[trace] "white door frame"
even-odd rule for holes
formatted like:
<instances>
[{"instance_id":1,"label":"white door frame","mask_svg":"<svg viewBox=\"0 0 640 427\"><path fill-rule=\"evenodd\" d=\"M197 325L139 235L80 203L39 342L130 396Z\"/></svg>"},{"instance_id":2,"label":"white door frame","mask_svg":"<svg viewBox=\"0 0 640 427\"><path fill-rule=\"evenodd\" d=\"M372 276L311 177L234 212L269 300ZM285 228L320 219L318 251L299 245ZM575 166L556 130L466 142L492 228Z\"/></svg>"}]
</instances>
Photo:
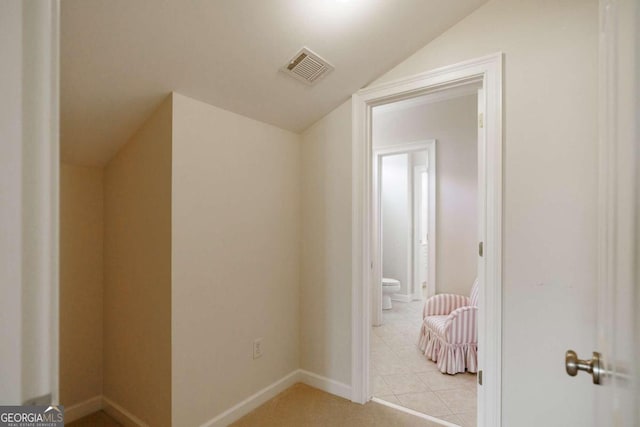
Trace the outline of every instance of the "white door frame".
<instances>
[{"instance_id":1,"label":"white door frame","mask_svg":"<svg viewBox=\"0 0 640 427\"><path fill-rule=\"evenodd\" d=\"M419 301L424 300L424 293L422 290L422 282L420 282L420 270L421 262L420 258L421 246L421 241L419 232L422 231L420 223L424 213L422 208L423 196L422 174L428 174L429 167L424 165L413 166L412 178L413 177L412 197L413 207L413 231L412 235L413 251L412 255L413 269L413 281L414 287L413 300ZM429 224L427 224L427 246L428 248L430 238L434 237L429 231ZM427 200L427 211L431 211L431 205ZM429 264L429 255L431 255L427 248L427 264ZM427 265L428 275L430 270ZM431 198L429 192L427 198ZM431 282L427 276L427 282Z\"/></svg>"},{"instance_id":2,"label":"white door frame","mask_svg":"<svg viewBox=\"0 0 640 427\"><path fill-rule=\"evenodd\" d=\"M372 255L375 268L373 273L372 284L381 283L383 275L382 248L382 204L382 164L383 157L401 154L407 154L420 151L427 151L430 163L433 155L433 173L435 174L436 139L417 141L408 143L379 147L374 150L373 161L373 173L372 177L373 187L373 204L374 208L372 218L373 229L372 242L374 250ZM382 299L379 292L373 292L371 301L372 315L372 325L382 325ZM411 260L407 268L407 277L410 283L414 282L412 278L415 270L413 254L414 239L413 234L413 225L411 222L407 231L408 235L409 256ZM409 198L409 209L413 212L411 198ZM415 289L410 295L408 303L415 295ZM435 213L433 230L435 235ZM408 191L412 188L410 183ZM434 204L435 202L435 190L434 192ZM373 289L379 289L375 285ZM431 223L429 229L431 233Z\"/></svg>"},{"instance_id":3,"label":"white door frame","mask_svg":"<svg viewBox=\"0 0 640 427\"><path fill-rule=\"evenodd\" d=\"M372 212L373 208L372 154L372 107L480 81L485 92L482 116L478 152L479 159L484 159L486 167L479 171L479 192L483 194L483 203L479 207L479 228L484 244L484 256L478 258L478 276L480 283L479 310L479 367L483 374L483 385L478 388L478 427L501 427L502 283L502 52L361 90L352 96L353 115L352 156L353 163L352 190L352 401L365 404L371 397L369 382L369 358L371 319L370 301L373 274L375 270L371 237L373 230Z\"/></svg>"},{"instance_id":4,"label":"white door frame","mask_svg":"<svg viewBox=\"0 0 640 427\"><path fill-rule=\"evenodd\" d=\"M637 139L640 133L637 103L640 96L640 86L638 54L640 26L640 6L633 0L600 0L599 5L599 123L598 170L598 310L597 325L598 339L596 351L601 351L605 374L601 380L602 386L596 389L595 418L597 425L635 426L640 420L640 407L637 402L640 391L640 369L637 365L637 355L640 348L640 316L637 309L640 305L640 292L636 284L640 276L640 219L638 209L640 205L640 181Z\"/></svg>"},{"instance_id":5,"label":"white door frame","mask_svg":"<svg viewBox=\"0 0 640 427\"><path fill-rule=\"evenodd\" d=\"M59 333L58 329L59 257L59 67L60 4L58 0L51 1L0 2L0 32L3 38L0 48L3 60L0 86L6 102L0 121L0 156L2 163L0 170L0 221L2 228L0 243L0 278L3 294L0 306L0 400L4 405L59 404Z\"/></svg>"},{"instance_id":6,"label":"white door frame","mask_svg":"<svg viewBox=\"0 0 640 427\"><path fill-rule=\"evenodd\" d=\"M429 152L428 156L427 165L414 166L413 173L414 230L413 237L414 250L413 259L414 300L424 300L424 293L422 290L422 282L419 281L420 275L419 266L420 268L421 245L419 239L416 239L416 229L420 229L420 225L416 226L416 221L421 221L422 205L423 199L422 195L423 191L422 177L422 173L426 173L428 177L427 210L428 214L427 235L427 296L435 295L436 268L436 241L436 193L436 148L434 143L433 148L433 152ZM420 198L415 196L420 193Z\"/></svg>"}]
</instances>

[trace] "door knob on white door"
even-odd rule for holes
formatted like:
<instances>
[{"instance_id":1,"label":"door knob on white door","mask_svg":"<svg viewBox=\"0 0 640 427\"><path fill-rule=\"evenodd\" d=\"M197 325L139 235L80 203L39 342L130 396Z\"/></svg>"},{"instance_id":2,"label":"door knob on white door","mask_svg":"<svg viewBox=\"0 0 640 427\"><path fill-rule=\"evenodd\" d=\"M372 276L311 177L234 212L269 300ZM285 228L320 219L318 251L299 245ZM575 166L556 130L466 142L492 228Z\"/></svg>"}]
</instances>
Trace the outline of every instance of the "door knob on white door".
<instances>
[{"instance_id":1,"label":"door knob on white door","mask_svg":"<svg viewBox=\"0 0 640 427\"><path fill-rule=\"evenodd\" d=\"M572 350L568 350L565 355L565 365L567 374L571 376L576 376L579 371L583 371L592 375L593 383L599 385L602 372L601 361L601 355L597 352L593 352L593 357L589 360L585 360L579 359L576 353Z\"/></svg>"}]
</instances>

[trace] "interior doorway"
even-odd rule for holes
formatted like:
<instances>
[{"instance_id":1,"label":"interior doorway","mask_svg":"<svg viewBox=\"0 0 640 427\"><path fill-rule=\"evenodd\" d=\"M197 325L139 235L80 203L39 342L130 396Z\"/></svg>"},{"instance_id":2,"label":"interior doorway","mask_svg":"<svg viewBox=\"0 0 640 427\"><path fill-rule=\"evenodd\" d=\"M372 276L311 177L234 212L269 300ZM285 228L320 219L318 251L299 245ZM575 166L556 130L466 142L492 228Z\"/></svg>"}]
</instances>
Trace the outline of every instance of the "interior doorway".
<instances>
[{"instance_id":1,"label":"interior doorway","mask_svg":"<svg viewBox=\"0 0 640 427\"><path fill-rule=\"evenodd\" d=\"M376 246L374 282L399 288L392 292L374 292L372 296L373 325L381 325L383 306L390 307L390 302L382 303L389 300L407 303L422 300L431 290L428 284L435 286L436 264L436 140L431 139L375 148L373 179L375 187L374 195L376 231L372 237ZM427 241L430 234L431 242Z\"/></svg>"},{"instance_id":2,"label":"interior doorway","mask_svg":"<svg viewBox=\"0 0 640 427\"><path fill-rule=\"evenodd\" d=\"M407 101L397 102L373 109L372 124L375 200L373 240L378 248L374 263L381 274L380 291L374 290L372 302L382 297L382 310L378 309L379 323L374 322L371 331L371 392L374 399L401 406L455 425L476 427L477 322L478 308L469 298L477 273L478 128L477 121L479 83L473 83L435 96L429 94ZM426 263L420 268L420 260L431 257L434 261L427 291ZM455 337L451 331L468 327L469 339L452 341ZM448 298L461 304L448 308L434 306ZM445 358L453 357L461 361L462 366L449 365ZM423 142L403 142L415 137L428 138ZM431 234L432 251L425 250ZM433 213L429 215L429 194ZM427 223L430 217L433 223L430 231ZM428 192L429 180L434 188Z\"/></svg>"},{"instance_id":3,"label":"interior doorway","mask_svg":"<svg viewBox=\"0 0 640 427\"><path fill-rule=\"evenodd\" d=\"M474 250L477 263L478 349L477 366L479 386L477 390L477 426L500 426L501 324L501 307L502 149L501 92L502 54L491 56L447 67L400 81L362 90L353 96L353 154L354 158L353 185L354 202L353 211L353 259L354 263L352 313L353 317L352 378L352 401L363 403L373 398L373 387L369 374L372 367L371 353L372 335L371 326L376 310L372 310L372 303L379 288L376 235L379 225L376 216L374 170L373 109L402 101L407 103L416 102L417 98L428 95L432 102L451 97L458 92L478 89L477 114L477 190L477 241ZM456 425L441 420L443 425Z\"/></svg>"}]
</instances>

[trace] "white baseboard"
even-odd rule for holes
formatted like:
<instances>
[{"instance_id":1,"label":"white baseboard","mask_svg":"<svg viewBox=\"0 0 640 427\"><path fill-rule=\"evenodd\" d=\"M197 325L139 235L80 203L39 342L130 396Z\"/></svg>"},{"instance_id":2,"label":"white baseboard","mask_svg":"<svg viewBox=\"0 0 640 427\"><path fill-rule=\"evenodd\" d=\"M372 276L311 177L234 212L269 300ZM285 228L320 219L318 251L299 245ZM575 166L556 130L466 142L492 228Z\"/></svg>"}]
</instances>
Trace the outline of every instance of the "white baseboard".
<instances>
[{"instance_id":1,"label":"white baseboard","mask_svg":"<svg viewBox=\"0 0 640 427\"><path fill-rule=\"evenodd\" d=\"M412 301L413 299L413 295L397 294L393 294L391 297L392 301L396 301L408 303Z\"/></svg>"},{"instance_id":2,"label":"white baseboard","mask_svg":"<svg viewBox=\"0 0 640 427\"><path fill-rule=\"evenodd\" d=\"M220 414L200 426L202 427L224 427L234 422L293 385L300 382L324 391L347 399L351 399L351 387L338 381L330 379L302 369L297 369L279 380L266 387Z\"/></svg>"},{"instance_id":3,"label":"white baseboard","mask_svg":"<svg viewBox=\"0 0 640 427\"><path fill-rule=\"evenodd\" d=\"M341 382L301 369L299 371L300 377L300 381L308 385L349 400L351 399L351 386Z\"/></svg>"},{"instance_id":4,"label":"white baseboard","mask_svg":"<svg viewBox=\"0 0 640 427\"><path fill-rule=\"evenodd\" d=\"M299 376L299 370L296 370L259 391L210 420L201 425L201 427L224 427L234 422L283 391L298 382L300 382Z\"/></svg>"},{"instance_id":5,"label":"white baseboard","mask_svg":"<svg viewBox=\"0 0 640 427\"><path fill-rule=\"evenodd\" d=\"M205 423L200 427L224 427L234 422L293 385L300 382L329 393L350 400L351 396L351 386L302 369L298 369L252 395ZM109 415L125 427L149 427L143 421L121 406L105 396L96 396L81 403L65 408L65 422L71 422L102 409Z\"/></svg>"},{"instance_id":6,"label":"white baseboard","mask_svg":"<svg viewBox=\"0 0 640 427\"><path fill-rule=\"evenodd\" d=\"M69 423L88 415L101 410L103 406L102 396L98 395L84 401L64 408L64 413L65 423Z\"/></svg>"},{"instance_id":7,"label":"white baseboard","mask_svg":"<svg viewBox=\"0 0 640 427\"><path fill-rule=\"evenodd\" d=\"M148 427L148 425L131 413L118 404L113 401L105 396L103 396L103 405L102 409L109 415L125 427Z\"/></svg>"}]
</instances>

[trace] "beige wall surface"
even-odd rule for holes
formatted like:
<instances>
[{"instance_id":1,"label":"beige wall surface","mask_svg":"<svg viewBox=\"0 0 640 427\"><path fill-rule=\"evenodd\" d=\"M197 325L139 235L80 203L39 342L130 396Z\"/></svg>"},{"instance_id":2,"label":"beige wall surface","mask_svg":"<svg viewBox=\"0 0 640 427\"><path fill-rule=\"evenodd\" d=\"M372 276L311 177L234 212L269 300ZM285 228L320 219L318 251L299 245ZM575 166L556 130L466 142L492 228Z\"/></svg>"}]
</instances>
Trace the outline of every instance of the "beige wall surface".
<instances>
[{"instance_id":1,"label":"beige wall surface","mask_svg":"<svg viewBox=\"0 0 640 427\"><path fill-rule=\"evenodd\" d=\"M580 328L581 323L593 324L594 312L592 304L595 288L597 92L597 4L596 0L540 1L493 0L483 6L385 75L380 81L387 81L500 51L505 53L504 82L504 224L503 290L504 294L503 367L503 425L532 426L592 425L591 413L573 403L591 399L592 388L566 377L561 367L564 351L573 344L586 354L593 350L594 332L589 328ZM349 109L341 107L313 126L320 129L340 120L344 125L332 131L337 135L345 135L340 144L325 135L320 137L326 145L332 144L331 158L318 157L318 170L329 167L338 159L351 158ZM321 177L324 185L305 185L302 193L315 192L316 198L331 195L326 207L342 203L343 192L349 192L351 175L348 171L339 177ZM315 336L317 348L330 352L323 357L329 361L345 350L330 345L345 334L342 330L324 327L321 316L311 323L327 333ZM350 257L342 257L314 272L307 265L305 275L318 282L333 271L349 271ZM339 237L318 235L314 247L350 247L350 232ZM350 285L330 289L325 283L323 301L349 300L351 291ZM350 322L350 309L335 312L333 322L347 326ZM341 357L339 371L346 372L351 362L349 357ZM303 301L303 310L312 307L315 301ZM351 212L344 211L339 220L346 221ZM577 396L565 404L565 395ZM539 369L521 369L533 365ZM331 306L324 302L322 310Z\"/></svg>"},{"instance_id":2,"label":"beige wall surface","mask_svg":"<svg viewBox=\"0 0 640 427\"><path fill-rule=\"evenodd\" d=\"M60 386L60 401L66 408L102 394L103 364L103 227L103 169L98 168L61 164L60 175L60 362L59 370Z\"/></svg>"},{"instance_id":3,"label":"beige wall surface","mask_svg":"<svg viewBox=\"0 0 640 427\"><path fill-rule=\"evenodd\" d=\"M299 309L301 204L300 199L300 137L295 134L174 93L173 167L173 426L200 425L299 367ZM254 338L263 338L263 356L253 361L252 350Z\"/></svg>"},{"instance_id":4,"label":"beige wall surface","mask_svg":"<svg viewBox=\"0 0 640 427\"><path fill-rule=\"evenodd\" d=\"M387 111L373 114L373 142L375 147L386 146L430 139L437 139L436 171L437 175L436 218L436 292L468 295L477 271L477 129L476 125L477 103L477 95L472 95L440 102L427 104L408 109Z\"/></svg>"},{"instance_id":5,"label":"beige wall surface","mask_svg":"<svg viewBox=\"0 0 640 427\"><path fill-rule=\"evenodd\" d=\"M320 121L304 132L302 147L302 205L303 213L302 280L300 292L300 336L301 368L347 384L351 382L351 208L351 101L347 101Z\"/></svg>"},{"instance_id":6,"label":"beige wall surface","mask_svg":"<svg viewBox=\"0 0 640 427\"><path fill-rule=\"evenodd\" d=\"M105 167L105 229L104 262L105 273L104 296L104 395L151 426L171 426L171 162L172 104L169 96L131 139Z\"/></svg>"}]
</instances>

